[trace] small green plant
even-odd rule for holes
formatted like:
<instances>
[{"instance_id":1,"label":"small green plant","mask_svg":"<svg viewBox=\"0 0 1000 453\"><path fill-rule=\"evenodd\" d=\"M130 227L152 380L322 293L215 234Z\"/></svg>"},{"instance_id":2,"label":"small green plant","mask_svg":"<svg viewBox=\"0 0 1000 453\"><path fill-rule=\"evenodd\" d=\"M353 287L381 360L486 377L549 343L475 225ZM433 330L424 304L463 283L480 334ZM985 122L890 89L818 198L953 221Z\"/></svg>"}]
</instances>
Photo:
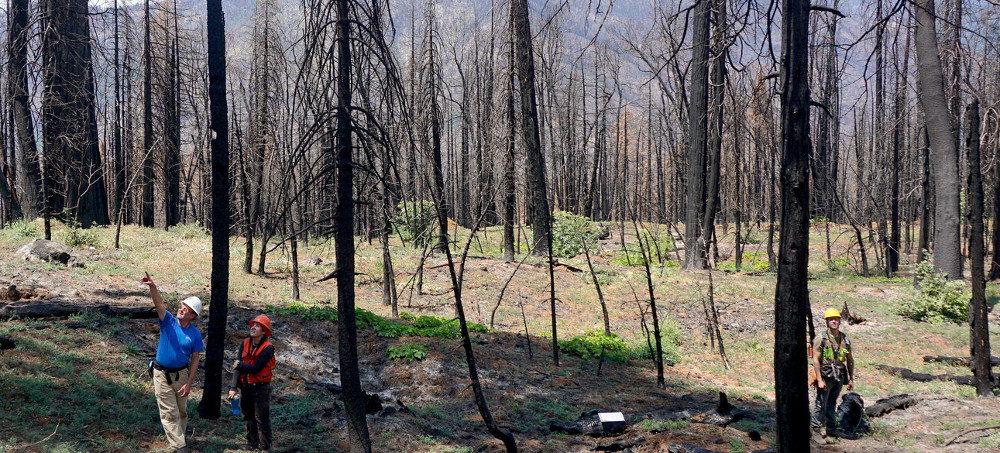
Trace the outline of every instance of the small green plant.
<instances>
[{"instance_id":1,"label":"small green plant","mask_svg":"<svg viewBox=\"0 0 1000 453\"><path fill-rule=\"evenodd\" d=\"M426 351L423 345L417 344L405 344L400 346L388 346L386 353L388 358L392 360L398 360L402 359L410 362L424 359L426 356Z\"/></svg>"},{"instance_id":2,"label":"small green plant","mask_svg":"<svg viewBox=\"0 0 1000 453\"><path fill-rule=\"evenodd\" d=\"M916 266L915 272L919 287L914 297L902 301L899 310L901 315L916 321L933 323L950 322L961 323L967 321L969 297L966 293L966 287L962 281L948 281L945 274L935 272L926 251L924 251L925 259Z\"/></svg>"},{"instance_id":3,"label":"small green plant","mask_svg":"<svg viewBox=\"0 0 1000 453\"><path fill-rule=\"evenodd\" d=\"M770 270L770 264L765 253L761 253L747 252L743 252L740 272L766 272ZM735 272L735 261L731 261L718 264L718 269L727 272Z\"/></svg>"},{"instance_id":4,"label":"small green plant","mask_svg":"<svg viewBox=\"0 0 1000 453\"><path fill-rule=\"evenodd\" d=\"M65 224L67 228L64 239L65 244L71 247L77 247L96 246L98 241L96 234L88 229L82 228L80 222L74 219L67 214L65 217Z\"/></svg>"},{"instance_id":5,"label":"small green plant","mask_svg":"<svg viewBox=\"0 0 1000 453\"><path fill-rule=\"evenodd\" d=\"M397 207L395 225L402 239L418 247L422 247L430 242L434 237L434 231L438 221L435 202L420 200L418 201L401 201Z\"/></svg>"},{"instance_id":6,"label":"small green plant","mask_svg":"<svg viewBox=\"0 0 1000 453\"><path fill-rule=\"evenodd\" d=\"M585 243L591 253L595 253L600 250L599 239L601 232L601 226L593 222L589 218L564 211L556 211L553 216L552 233L552 252L555 257L571 258L583 252Z\"/></svg>"},{"instance_id":7,"label":"small green plant","mask_svg":"<svg viewBox=\"0 0 1000 453\"><path fill-rule=\"evenodd\" d=\"M18 238L29 238L36 237L40 234L37 228L29 222L24 219L20 219L15 221L10 225L9 230L13 237Z\"/></svg>"}]
</instances>

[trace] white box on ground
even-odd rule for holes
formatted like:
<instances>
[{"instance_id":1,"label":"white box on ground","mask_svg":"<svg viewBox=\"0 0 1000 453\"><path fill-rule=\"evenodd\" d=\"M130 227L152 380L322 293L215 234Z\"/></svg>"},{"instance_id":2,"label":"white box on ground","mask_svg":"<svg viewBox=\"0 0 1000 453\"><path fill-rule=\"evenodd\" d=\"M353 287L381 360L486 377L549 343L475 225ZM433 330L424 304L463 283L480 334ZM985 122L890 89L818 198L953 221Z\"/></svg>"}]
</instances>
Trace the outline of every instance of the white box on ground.
<instances>
[{"instance_id":1,"label":"white box on ground","mask_svg":"<svg viewBox=\"0 0 1000 453\"><path fill-rule=\"evenodd\" d=\"M598 414L603 430L607 432L620 432L625 430L626 426L624 416L622 412L600 412Z\"/></svg>"}]
</instances>

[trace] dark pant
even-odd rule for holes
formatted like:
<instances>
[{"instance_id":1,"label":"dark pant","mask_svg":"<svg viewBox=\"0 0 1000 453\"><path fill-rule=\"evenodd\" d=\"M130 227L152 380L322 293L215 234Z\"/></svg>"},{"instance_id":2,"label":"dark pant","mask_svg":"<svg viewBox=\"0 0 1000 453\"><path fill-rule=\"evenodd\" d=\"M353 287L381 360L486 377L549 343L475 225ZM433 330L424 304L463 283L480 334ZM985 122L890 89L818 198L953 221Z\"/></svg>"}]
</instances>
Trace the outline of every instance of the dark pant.
<instances>
[{"instance_id":1,"label":"dark pant","mask_svg":"<svg viewBox=\"0 0 1000 453\"><path fill-rule=\"evenodd\" d=\"M834 431L837 425L836 412L837 401L843 385L839 378L828 376L823 376L826 387L825 389L817 389L817 393L813 410L811 423L812 427L818 429L822 427L825 421L826 428L828 432Z\"/></svg>"},{"instance_id":2,"label":"dark pant","mask_svg":"<svg viewBox=\"0 0 1000 453\"><path fill-rule=\"evenodd\" d=\"M247 433L246 438L249 448L268 450L272 443L272 435L270 417L270 404L271 386L269 382L260 384L244 384L240 386L242 393L240 405L246 423Z\"/></svg>"}]
</instances>

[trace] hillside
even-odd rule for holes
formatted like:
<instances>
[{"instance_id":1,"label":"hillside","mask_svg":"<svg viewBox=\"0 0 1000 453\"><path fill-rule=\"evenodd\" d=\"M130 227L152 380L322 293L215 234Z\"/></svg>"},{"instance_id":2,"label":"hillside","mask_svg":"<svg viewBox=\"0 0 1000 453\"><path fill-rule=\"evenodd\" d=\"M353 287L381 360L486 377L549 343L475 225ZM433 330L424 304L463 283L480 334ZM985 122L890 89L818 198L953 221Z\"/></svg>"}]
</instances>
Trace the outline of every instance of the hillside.
<instances>
[{"instance_id":1,"label":"hillside","mask_svg":"<svg viewBox=\"0 0 1000 453\"><path fill-rule=\"evenodd\" d=\"M665 368L667 388L657 389L655 367L641 355L643 336L637 300L646 300L644 272L623 256L619 230L615 225L593 261L609 305L612 329L632 351L618 360L579 357L564 350L560 367L552 366L545 267L529 257L510 281L490 332L474 333L474 345L489 402L498 422L513 430L523 451L684 451L764 451L773 443L773 275L761 267L744 273L713 273L714 293L731 370L724 367L705 336L702 298L708 293L708 273L682 273L670 264L654 267L654 286L674 365ZM14 339L17 348L0 353L0 451L166 451L144 365L156 347L156 325L152 321L87 313L49 319L3 318L0 335ZM876 368L880 364L932 374L970 375L966 368L923 362L922 355L967 355L968 326L957 324L919 324L896 315L897 302L914 296L910 280L854 277L843 241L833 248L838 258L827 265L821 249L813 250L811 297L817 326L824 308L846 304L866 322L845 327L859 351L857 390L869 405L888 395L910 393L920 400L915 406L872 420L874 434L859 440L815 440L815 452L980 451L1000 446L997 430L969 433L947 448L943 444L969 427L999 425L997 400L977 400L971 387L945 381L918 383ZM396 336L392 329L436 319L451 320L453 311L442 258L432 256L427 263L422 295L410 285L421 251L396 242L392 247L401 311L414 315L394 322L381 302L379 245L358 238L359 307L368 311L359 336L363 387L382 401L368 418L376 451L502 451L483 427L471 398L461 345L445 329L438 337ZM246 332L246 322L262 310L272 316L279 359L273 401L277 451L336 451L345 447L344 413L336 398L339 389L332 281L312 283L332 271L332 245L318 242L303 248L302 303L290 301L289 265L280 248L269 256L266 276L242 274L242 240L234 238L228 354ZM209 237L197 227L179 226L169 232L133 227L123 229L121 250L112 248L114 229L70 230L57 225L54 240L75 240L85 268L22 261L15 251L38 234L40 223L0 229L0 274L4 289L14 285L26 305L42 300L80 305L149 306L148 298L136 278L149 270L172 303L192 294L208 299ZM565 341L603 326L595 292L583 257L566 260L556 270L560 340ZM466 269L466 309L471 321L487 326L501 288L518 265L499 261L498 234L491 230L472 250ZM194 451L240 452L242 424L231 415L215 421L192 418ZM558 430L592 409L624 412L630 425L624 434L607 438L565 433ZM726 393L740 418L724 427L713 424L720 391ZM424 349L422 360L389 359L390 348ZM750 244L748 255L766 263L763 245ZM201 397L200 379L190 405L193 411ZM991 314L992 342L997 345L997 321ZM988 289L991 303L998 300L995 286ZM760 243L760 231L750 237Z\"/></svg>"}]
</instances>

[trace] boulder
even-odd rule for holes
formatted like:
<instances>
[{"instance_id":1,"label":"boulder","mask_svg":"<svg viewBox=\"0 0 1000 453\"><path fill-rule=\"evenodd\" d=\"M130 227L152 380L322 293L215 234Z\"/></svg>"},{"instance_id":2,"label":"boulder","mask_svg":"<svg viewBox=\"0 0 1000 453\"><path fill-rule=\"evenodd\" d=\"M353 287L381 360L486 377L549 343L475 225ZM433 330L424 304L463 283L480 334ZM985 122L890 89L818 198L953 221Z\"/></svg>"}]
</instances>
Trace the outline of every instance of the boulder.
<instances>
[{"instance_id":1,"label":"boulder","mask_svg":"<svg viewBox=\"0 0 1000 453\"><path fill-rule=\"evenodd\" d=\"M17 252L21 255L24 260L31 261L41 261L50 262L77 267L83 267L83 260L72 254L72 250L68 247L60 243L43 239L36 239L35 241L20 248Z\"/></svg>"}]
</instances>

